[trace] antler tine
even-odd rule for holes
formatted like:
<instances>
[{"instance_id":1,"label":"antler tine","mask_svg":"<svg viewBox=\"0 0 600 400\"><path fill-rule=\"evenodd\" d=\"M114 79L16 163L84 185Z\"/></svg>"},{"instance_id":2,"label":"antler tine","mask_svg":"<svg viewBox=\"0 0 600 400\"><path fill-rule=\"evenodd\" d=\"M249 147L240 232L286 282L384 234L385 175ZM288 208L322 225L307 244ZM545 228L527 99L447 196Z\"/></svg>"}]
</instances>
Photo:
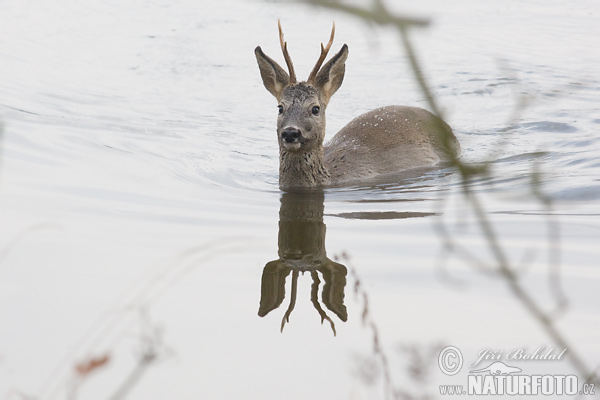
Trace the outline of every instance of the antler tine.
<instances>
[{"instance_id":1,"label":"antler tine","mask_svg":"<svg viewBox=\"0 0 600 400\"><path fill-rule=\"evenodd\" d=\"M280 43L284 58L288 68L290 77L290 83L296 83L296 77L293 65L291 58L287 49L287 42L284 41L284 37L281 26L280 20L278 18L278 24Z\"/></svg>"},{"instance_id":2,"label":"antler tine","mask_svg":"<svg viewBox=\"0 0 600 400\"><path fill-rule=\"evenodd\" d=\"M319 58L308 78L307 83L313 84L320 69L333 43L335 32L335 22L333 22L332 30L328 44L324 47L321 42L321 53Z\"/></svg>"}]
</instances>

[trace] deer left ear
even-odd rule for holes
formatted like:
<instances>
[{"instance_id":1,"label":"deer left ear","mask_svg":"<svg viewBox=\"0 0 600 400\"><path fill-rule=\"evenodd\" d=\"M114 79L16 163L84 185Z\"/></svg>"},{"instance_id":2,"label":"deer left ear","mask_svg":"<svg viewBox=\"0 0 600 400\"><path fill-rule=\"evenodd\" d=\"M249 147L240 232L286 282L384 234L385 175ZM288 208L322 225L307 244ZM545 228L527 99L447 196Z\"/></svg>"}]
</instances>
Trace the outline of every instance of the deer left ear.
<instances>
[{"instance_id":1,"label":"deer left ear","mask_svg":"<svg viewBox=\"0 0 600 400\"><path fill-rule=\"evenodd\" d=\"M333 94L339 89L343 81L345 70L345 64L349 52L348 47L345 43L339 52L328 62L320 69L315 79L314 86L322 92L325 102L328 103Z\"/></svg>"}]
</instances>

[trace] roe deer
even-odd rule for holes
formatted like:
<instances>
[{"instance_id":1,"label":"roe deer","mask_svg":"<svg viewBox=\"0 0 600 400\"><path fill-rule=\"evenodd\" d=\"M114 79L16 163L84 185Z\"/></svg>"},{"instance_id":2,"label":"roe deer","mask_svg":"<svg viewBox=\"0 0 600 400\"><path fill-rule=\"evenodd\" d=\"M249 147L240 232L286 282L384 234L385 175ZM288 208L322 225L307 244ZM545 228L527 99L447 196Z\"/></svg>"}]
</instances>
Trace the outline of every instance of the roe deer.
<instances>
[{"instance_id":1,"label":"roe deer","mask_svg":"<svg viewBox=\"0 0 600 400\"><path fill-rule=\"evenodd\" d=\"M272 59L264 54L260 46L254 49L263 82L267 90L277 99L279 114L277 122L277 130L280 154L279 183L280 188L324 186L414 168L431 166L456 156L460 151L460 146L450 127L438 117L421 108L402 106L389 106L378 108L357 117L344 127L324 146L325 126L325 111L330 99L341 85L344 77L348 48L346 44L323 66L324 61L332 45L335 32L335 23L327 46L321 45L321 54L306 82L297 82L293 66L279 22L279 35L280 43L289 74Z\"/></svg>"}]
</instances>

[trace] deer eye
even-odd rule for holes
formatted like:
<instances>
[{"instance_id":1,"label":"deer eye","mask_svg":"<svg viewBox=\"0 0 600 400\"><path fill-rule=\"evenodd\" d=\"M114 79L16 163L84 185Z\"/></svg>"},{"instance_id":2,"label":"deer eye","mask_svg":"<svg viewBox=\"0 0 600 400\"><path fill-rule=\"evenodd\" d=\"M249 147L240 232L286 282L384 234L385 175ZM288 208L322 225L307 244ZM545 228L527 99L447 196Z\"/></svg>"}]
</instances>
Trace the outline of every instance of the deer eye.
<instances>
[{"instance_id":1,"label":"deer eye","mask_svg":"<svg viewBox=\"0 0 600 400\"><path fill-rule=\"evenodd\" d=\"M318 115L320 111L320 107L316 106L315 105L312 109L312 114L314 115Z\"/></svg>"},{"instance_id":2,"label":"deer eye","mask_svg":"<svg viewBox=\"0 0 600 400\"><path fill-rule=\"evenodd\" d=\"M278 105L278 112L280 115L283 114L283 107L282 105Z\"/></svg>"}]
</instances>

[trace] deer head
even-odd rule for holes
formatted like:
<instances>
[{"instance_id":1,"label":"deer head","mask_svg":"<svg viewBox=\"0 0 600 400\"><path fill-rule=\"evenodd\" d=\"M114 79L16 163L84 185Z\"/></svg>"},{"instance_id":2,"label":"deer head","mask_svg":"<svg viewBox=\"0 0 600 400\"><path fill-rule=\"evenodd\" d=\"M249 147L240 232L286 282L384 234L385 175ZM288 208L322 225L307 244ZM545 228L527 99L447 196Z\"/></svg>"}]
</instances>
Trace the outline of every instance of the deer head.
<instances>
[{"instance_id":1,"label":"deer head","mask_svg":"<svg viewBox=\"0 0 600 400\"><path fill-rule=\"evenodd\" d=\"M287 152L304 154L318 152L322 153L325 133L325 110L330 99L342 84L345 71L345 64L348 54L348 48L345 43L339 52L323 65L334 39L335 29L334 23L329 41L326 47L321 43L321 53L318 60L308 78L306 82L297 82L293 65L279 22L279 32L280 44L289 73L284 70L278 63L263 53L260 46L255 49L255 53L263 82L265 87L278 101L278 109L277 130L280 154Z\"/></svg>"}]
</instances>

